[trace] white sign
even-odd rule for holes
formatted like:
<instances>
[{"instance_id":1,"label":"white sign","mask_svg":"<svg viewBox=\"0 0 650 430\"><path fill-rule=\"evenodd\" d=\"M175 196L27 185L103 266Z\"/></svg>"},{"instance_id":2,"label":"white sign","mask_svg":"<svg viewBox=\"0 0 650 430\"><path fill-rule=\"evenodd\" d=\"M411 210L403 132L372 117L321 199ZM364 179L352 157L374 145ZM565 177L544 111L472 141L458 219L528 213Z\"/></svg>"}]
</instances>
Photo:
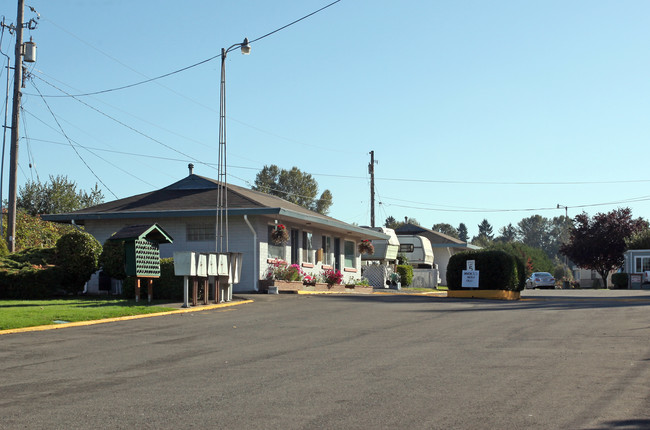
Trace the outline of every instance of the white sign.
<instances>
[{"instance_id":1,"label":"white sign","mask_svg":"<svg viewBox=\"0 0 650 430\"><path fill-rule=\"evenodd\" d=\"M466 263L466 270L469 271L474 271L475 269L475 260L467 260Z\"/></svg>"},{"instance_id":2,"label":"white sign","mask_svg":"<svg viewBox=\"0 0 650 430\"><path fill-rule=\"evenodd\" d=\"M462 288L479 288L479 271L473 270L462 270Z\"/></svg>"}]
</instances>

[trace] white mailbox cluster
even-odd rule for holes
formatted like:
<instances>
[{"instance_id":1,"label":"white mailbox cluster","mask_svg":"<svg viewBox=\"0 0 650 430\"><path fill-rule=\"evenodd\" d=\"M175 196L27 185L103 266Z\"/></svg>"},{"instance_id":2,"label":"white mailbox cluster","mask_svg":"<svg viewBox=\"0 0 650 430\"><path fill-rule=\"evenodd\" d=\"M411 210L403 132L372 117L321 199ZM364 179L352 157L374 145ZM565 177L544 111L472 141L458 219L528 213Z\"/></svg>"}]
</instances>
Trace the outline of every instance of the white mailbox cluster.
<instances>
[{"instance_id":1,"label":"white mailbox cluster","mask_svg":"<svg viewBox=\"0 0 650 430\"><path fill-rule=\"evenodd\" d=\"M175 276L184 276L185 301L184 306L187 307L188 299L188 277L195 277L202 278L211 277L219 277L220 297L222 301L232 301L232 285L240 282L241 276L242 260L243 256L242 253L202 253L187 251L173 252Z\"/></svg>"}]
</instances>

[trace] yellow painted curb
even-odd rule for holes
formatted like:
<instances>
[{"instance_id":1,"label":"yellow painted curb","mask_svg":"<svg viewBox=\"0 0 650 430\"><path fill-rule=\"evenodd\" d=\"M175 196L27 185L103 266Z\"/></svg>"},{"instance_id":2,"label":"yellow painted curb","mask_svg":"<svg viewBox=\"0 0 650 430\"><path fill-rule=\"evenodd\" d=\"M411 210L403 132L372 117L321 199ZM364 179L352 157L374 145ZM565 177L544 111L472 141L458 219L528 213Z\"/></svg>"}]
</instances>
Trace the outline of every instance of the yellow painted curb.
<instances>
[{"instance_id":1,"label":"yellow painted curb","mask_svg":"<svg viewBox=\"0 0 650 430\"><path fill-rule=\"evenodd\" d=\"M374 294L372 293L365 293L350 291L351 292L343 291L313 291L297 290L296 293L300 295L310 295L331 294Z\"/></svg>"},{"instance_id":2,"label":"yellow painted curb","mask_svg":"<svg viewBox=\"0 0 650 430\"><path fill-rule=\"evenodd\" d=\"M252 299L239 301L229 302L220 304L208 305L198 307L187 308L171 311L127 316L85 321L72 322L60 324L54 324L3 330L0 330L0 335L9 334L60 329L63 328L84 326L100 324L112 322L139 319L159 316L180 314L194 312L209 310L228 307L244 304L254 303Z\"/></svg>"},{"instance_id":3,"label":"yellow painted curb","mask_svg":"<svg viewBox=\"0 0 650 430\"><path fill-rule=\"evenodd\" d=\"M447 297L447 291L431 292L427 292L411 293L396 291L391 292L389 291L376 291L372 294L383 295L399 295L410 296L433 297Z\"/></svg>"},{"instance_id":4,"label":"yellow painted curb","mask_svg":"<svg viewBox=\"0 0 650 430\"><path fill-rule=\"evenodd\" d=\"M520 291L498 290L449 290L447 296L449 298L479 298L483 299L506 300L520 300Z\"/></svg>"}]
</instances>

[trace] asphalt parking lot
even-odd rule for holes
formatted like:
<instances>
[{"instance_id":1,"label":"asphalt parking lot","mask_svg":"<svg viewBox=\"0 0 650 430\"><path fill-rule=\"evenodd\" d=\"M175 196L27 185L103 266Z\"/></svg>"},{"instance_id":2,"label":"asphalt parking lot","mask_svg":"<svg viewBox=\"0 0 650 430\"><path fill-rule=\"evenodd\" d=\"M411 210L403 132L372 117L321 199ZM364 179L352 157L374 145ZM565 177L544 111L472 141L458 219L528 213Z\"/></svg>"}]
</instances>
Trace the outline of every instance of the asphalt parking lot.
<instances>
[{"instance_id":1,"label":"asphalt parking lot","mask_svg":"<svg viewBox=\"0 0 650 430\"><path fill-rule=\"evenodd\" d=\"M526 291L522 301L461 300L409 295L245 296L255 303L207 311L47 331L0 336L0 428L150 428L305 429L314 428L521 429L650 429L650 293L646 291L557 290L553 291Z\"/></svg>"}]
</instances>

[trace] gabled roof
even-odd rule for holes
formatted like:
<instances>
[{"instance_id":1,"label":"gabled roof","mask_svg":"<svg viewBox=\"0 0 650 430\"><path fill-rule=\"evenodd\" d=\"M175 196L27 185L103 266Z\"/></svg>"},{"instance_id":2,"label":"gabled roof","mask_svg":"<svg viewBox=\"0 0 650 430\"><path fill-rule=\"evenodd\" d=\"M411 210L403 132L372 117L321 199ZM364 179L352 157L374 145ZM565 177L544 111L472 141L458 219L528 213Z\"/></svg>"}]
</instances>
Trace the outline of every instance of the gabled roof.
<instances>
[{"instance_id":1,"label":"gabled roof","mask_svg":"<svg viewBox=\"0 0 650 430\"><path fill-rule=\"evenodd\" d=\"M173 239L157 224L151 225L133 225L125 227L112 235L108 240L131 240L129 239L137 240L144 239L160 243L172 243Z\"/></svg>"},{"instance_id":2,"label":"gabled roof","mask_svg":"<svg viewBox=\"0 0 650 430\"><path fill-rule=\"evenodd\" d=\"M75 222L82 225L86 220L140 218L156 218L198 216L216 216L217 198L221 183L212 179L192 174L185 178L162 189L117 200L69 213L44 215L43 220L58 222ZM227 183L227 191L226 195L229 215L262 215L292 218L307 222L317 223L342 231L350 232L370 238L387 239L388 236L378 232L368 231L307 209L278 197Z\"/></svg>"}]
</instances>

